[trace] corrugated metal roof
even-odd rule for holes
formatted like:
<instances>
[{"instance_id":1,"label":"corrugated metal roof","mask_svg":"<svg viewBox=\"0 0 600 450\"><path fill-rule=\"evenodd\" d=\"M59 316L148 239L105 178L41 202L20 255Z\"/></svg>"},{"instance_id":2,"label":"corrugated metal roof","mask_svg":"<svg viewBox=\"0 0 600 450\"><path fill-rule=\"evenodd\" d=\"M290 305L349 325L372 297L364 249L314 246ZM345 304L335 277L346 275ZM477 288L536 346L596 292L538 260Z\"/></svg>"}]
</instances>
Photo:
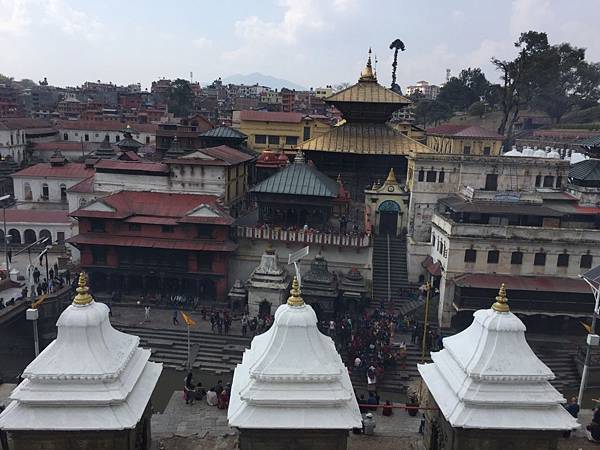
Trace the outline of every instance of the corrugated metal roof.
<instances>
[{"instance_id":1,"label":"corrugated metal roof","mask_svg":"<svg viewBox=\"0 0 600 450\"><path fill-rule=\"evenodd\" d=\"M408 105L412 103L409 99L391 90L386 88L375 82L360 82L353 85L324 99L328 103L344 102L361 103L382 103L403 105Z\"/></svg>"},{"instance_id":2,"label":"corrugated metal roof","mask_svg":"<svg viewBox=\"0 0 600 450\"><path fill-rule=\"evenodd\" d=\"M335 181L308 164L295 162L276 173L251 189L251 192L292 195L298 195L337 198L340 185Z\"/></svg>"},{"instance_id":3,"label":"corrugated metal roof","mask_svg":"<svg viewBox=\"0 0 600 450\"><path fill-rule=\"evenodd\" d=\"M574 278L543 276L528 277L522 276L481 274L466 274L455 278L454 281L457 286L464 287L498 289L501 284L505 282L510 298L510 290L515 290L570 293L589 293L590 289L584 281L580 279Z\"/></svg>"},{"instance_id":4,"label":"corrugated metal roof","mask_svg":"<svg viewBox=\"0 0 600 450\"><path fill-rule=\"evenodd\" d=\"M575 179L579 180L592 181L600 181L600 159L588 159L575 164L570 167L569 177Z\"/></svg>"},{"instance_id":5,"label":"corrugated metal roof","mask_svg":"<svg viewBox=\"0 0 600 450\"><path fill-rule=\"evenodd\" d=\"M13 174L12 177L37 177L60 178L87 178L94 174L94 169L85 167L85 165L81 163L67 163L62 166L53 166L49 163L38 163Z\"/></svg>"},{"instance_id":6,"label":"corrugated metal roof","mask_svg":"<svg viewBox=\"0 0 600 450\"><path fill-rule=\"evenodd\" d=\"M431 149L385 124L371 123L347 123L331 128L328 132L301 143L299 148L303 150L344 153L395 155L406 155L412 152L431 153Z\"/></svg>"},{"instance_id":7,"label":"corrugated metal roof","mask_svg":"<svg viewBox=\"0 0 600 450\"><path fill-rule=\"evenodd\" d=\"M209 137L222 138L239 139L243 139L247 138L247 135L237 130L230 127L225 126L221 126L207 131L201 134L201 136Z\"/></svg>"},{"instance_id":8,"label":"corrugated metal roof","mask_svg":"<svg viewBox=\"0 0 600 450\"><path fill-rule=\"evenodd\" d=\"M502 139L504 137L490 130L488 130L476 125L464 124L446 124L436 127L427 129L426 132L429 135L440 135L458 137L490 138L497 139Z\"/></svg>"},{"instance_id":9,"label":"corrugated metal roof","mask_svg":"<svg viewBox=\"0 0 600 450\"><path fill-rule=\"evenodd\" d=\"M49 223L70 224L71 220L69 219L67 210L53 210L31 209L6 209L6 223Z\"/></svg>"},{"instance_id":10,"label":"corrugated metal roof","mask_svg":"<svg viewBox=\"0 0 600 450\"><path fill-rule=\"evenodd\" d=\"M231 241L202 240L184 239L166 239L151 237L127 236L122 236L100 233L85 233L74 236L66 241L73 244L108 245L130 247L158 248L200 251L234 251L238 245Z\"/></svg>"},{"instance_id":11,"label":"corrugated metal roof","mask_svg":"<svg viewBox=\"0 0 600 450\"><path fill-rule=\"evenodd\" d=\"M600 135L596 135L598 136L592 136L581 140L575 143L577 145L585 147L595 147L600 146Z\"/></svg>"},{"instance_id":12,"label":"corrugated metal roof","mask_svg":"<svg viewBox=\"0 0 600 450\"><path fill-rule=\"evenodd\" d=\"M441 199L440 198L439 203L444 205L456 212L463 213L500 214L520 214L533 216L550 217L562 217L564 213L559 212L554 209L539 205L522 202L514 202L516 203L497 201L467 201L456 195Z\"/></svg>"}]
</instances>

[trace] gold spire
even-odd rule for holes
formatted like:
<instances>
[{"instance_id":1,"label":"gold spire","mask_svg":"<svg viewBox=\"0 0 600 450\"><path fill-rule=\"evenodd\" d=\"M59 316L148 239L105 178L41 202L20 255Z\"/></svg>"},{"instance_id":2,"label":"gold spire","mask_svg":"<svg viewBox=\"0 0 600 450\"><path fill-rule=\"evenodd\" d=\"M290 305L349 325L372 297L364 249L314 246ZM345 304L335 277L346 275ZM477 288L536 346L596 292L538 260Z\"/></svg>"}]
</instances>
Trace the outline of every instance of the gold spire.
<instances>
[{"instance_id":1,"label":"gold spire","mask_svg":"<svg viewBox=\"0 0 600 450\"><path fill-rule=\"evenodd\" d=\"M386 180L385 179L385 184L397 184L397 181L393 167L389 169L390 170Z\"/></svg>"},{"instance_id":2,"label":"gold spire","mask_svg":"<svg viewBox=\"0 0 600 450\"><path fill-rule=\"evenodd\" d=\"M302 297L299 295L301 294L297 278L295 276L292 283L292 288L290 292L291 296L288 298L287 303L290 306L298 307L304 305L304 301Z\"/></svg>"},{"instance_id":3,"label":"gold spire","mask_svg":"<svg viewBox=\"0 0 600 450\"><path fill-rule=\"evenodd\" d=\"M510 310L507 301L505 284L502 283L496 298L496 302L492 305L492 309L498 312L509 312Z\"/></svg>"},{"instance_id":4,"label":"gold spire","mask_svg":"<svg viewBox=\"0 0 600 450\"><path fill-rule=\"evenodd\" d=\"M73 300L73 304L82 306L90 304L94 300L89 293L89 289L87 285L87 278L85 273L81 271L79 278L78 286L76 290L77 294Z\"/></svg>"},{"instance_id":5,"label":"gold spire","mask_svg":"<svg viewBox=\"0 0 600 450\"><path fill-rule=\"evenodd\" d=\"M365 68L363 69L359 78L359 81L376 82L377 80L372 68L371 55L371 48L369 48L368 57L368 59Z\"/></svg>"}]
</instances>

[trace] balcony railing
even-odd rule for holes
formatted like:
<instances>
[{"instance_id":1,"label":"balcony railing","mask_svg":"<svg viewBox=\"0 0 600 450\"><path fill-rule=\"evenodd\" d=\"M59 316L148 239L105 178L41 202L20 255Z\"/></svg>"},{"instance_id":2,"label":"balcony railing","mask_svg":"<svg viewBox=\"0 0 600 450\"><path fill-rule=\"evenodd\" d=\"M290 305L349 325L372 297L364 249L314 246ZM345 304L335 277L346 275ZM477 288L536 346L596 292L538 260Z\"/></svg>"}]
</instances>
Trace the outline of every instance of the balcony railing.
<instances>
[{"instance_id":1,"label":"balcony railing","mask_svg":"<svg viewBox=\"0 0 600 450\"><path fill-rule=\"evenodd\" d=\"M325 245L347 247L369 247L370 243L370 236L365 234L348 234L328 233L311 230L292 230L274 229L262 227L237 226L237 237L241 238L267 240L320 245Z\"/></svg>"}]
</instances>

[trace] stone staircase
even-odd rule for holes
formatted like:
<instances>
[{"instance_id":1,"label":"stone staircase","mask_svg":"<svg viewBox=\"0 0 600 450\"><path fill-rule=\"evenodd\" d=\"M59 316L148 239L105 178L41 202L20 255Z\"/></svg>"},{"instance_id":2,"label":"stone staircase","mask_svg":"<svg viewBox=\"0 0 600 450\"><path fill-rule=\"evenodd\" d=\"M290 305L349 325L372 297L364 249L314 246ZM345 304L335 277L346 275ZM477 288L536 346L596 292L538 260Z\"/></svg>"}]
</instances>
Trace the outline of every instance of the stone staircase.
<instances>
[{"instance_id":1,"label":"stone staircase","mask_svg":"<svg viewBox=\"0 0 600 450\"><path fill-rule=\"evenodd\" d=\"M553 372L556 378L550 383L562 393L567 391L574 392L578 389L580 381L580 375L576 367L575 357L577 349L575 345L551 345L545 342L529 340L530 345L536 354Z\"/></svg>"},{"instance_id":2,"label":"stone staircase","mask_svg":"<svg viewBox=\"0 0 600 450\"><path fill-rule=\"evenodd\" d=\"M207 332L190 331L190 335L192 367L195 369L209 371L218 375L230 373L241 360L244 350L249 347L251 338L247 337L214 334ZM187 331L145 328L132 326L117 326L120 331L139 336L142 347L150 348L152 352L151 361L162 362L165 366L181 370L185 370L187 363Z\"/></svg>"}]
</instances>

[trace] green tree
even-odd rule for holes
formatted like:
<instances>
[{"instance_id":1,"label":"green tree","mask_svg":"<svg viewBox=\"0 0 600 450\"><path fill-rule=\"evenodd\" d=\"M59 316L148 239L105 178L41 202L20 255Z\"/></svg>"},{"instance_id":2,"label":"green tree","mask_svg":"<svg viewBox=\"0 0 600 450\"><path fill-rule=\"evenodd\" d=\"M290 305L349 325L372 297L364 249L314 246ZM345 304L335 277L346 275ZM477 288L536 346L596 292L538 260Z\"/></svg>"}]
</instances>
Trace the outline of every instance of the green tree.
<instances>
[{"instance_id":1,"label":"green tree","mask_svg":"<svg viewBox=\"0 0 600 450\"><path fill-rule=\"evenodd\" d=\"M178 78L171 83L168 99L168 103L169 111L173 113L177 117L186 117L190 115L193 110L194 96L193 92L188 81L183 79Z\"/></svg>"},{"instance_id":2,"label":"green tree","mask_svg":"<svg viewBox=\"0 0 600 450\"><path fill-rule=\"evenodd\" d=\"M461 71L458 77L452 77L440 90L437 100L448 105L454 111L466 111L470 105L485 97L491 86L480 68L468 68Z\"/></svg>"},{"instance_id":3,"label":"green tree","mask_svg":"<svg viewBox=\"0 0 600 450\"><path fill-rule=\"evenodd\" d=\"M477 101L472 104L468 109L468 114L471 116L478 117L482 117L486 110L485 105L482 101Z\"/></svg>"}]
</instances>

